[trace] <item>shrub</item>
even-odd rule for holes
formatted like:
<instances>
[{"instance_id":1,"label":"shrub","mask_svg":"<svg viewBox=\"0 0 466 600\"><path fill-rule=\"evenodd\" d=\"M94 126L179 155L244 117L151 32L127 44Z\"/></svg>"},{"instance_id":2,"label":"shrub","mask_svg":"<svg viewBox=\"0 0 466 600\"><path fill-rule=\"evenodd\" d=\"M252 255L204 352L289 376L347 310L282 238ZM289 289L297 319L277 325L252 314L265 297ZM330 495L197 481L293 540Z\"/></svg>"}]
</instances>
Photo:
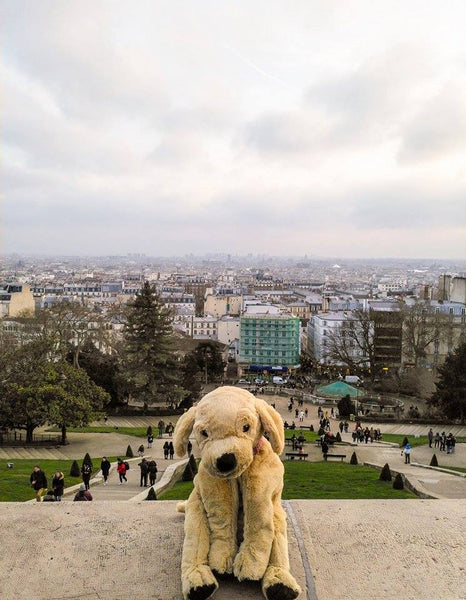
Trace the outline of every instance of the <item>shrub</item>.
<instances>
[{"instance_id":1,"label":"shrub","mask_svg":"<svg viewBox=\"0 0 466 600\"><path fill-rule=\"evenodd\" d=\"M337 432L335 438L336 442L341 442L342 440L340 432Z\"/></svg>"},{"instance_id":2,"label":"shrub","mask_svg":"<svg viewBox=\"0 0 466 600\"><path fill-rule=\"evenodd\" d=\"M82 462L83 466L84 464L88 464L93 470L93 464L90 456L87 452Z\"/></svg>"},{"instance_id":3,"label":"shrub","mask_svg":"<svg viewBox=\"0 0 466 600\"><path fill-rule=\"evenodd\" d=\"M339 414L342 417L349 417L350 414L355 414L355 403L351 399L349 395L344 396L346 397L341 398L337 405Z\"/></svg>"},{"instance_id":4,"label":"shrub","mask_svg":"<svg viewBox=\"0 0 466 600\"><path fill-rule=\"evenodd\" d=\"M403 478L400 472L396 474L393 484L393 488L398 490L402 490L404 489L404 485Z\"/></svg>"},{"instance_id":5,"label":"shrub","mask_svg":"<svg viewBox=\"0 0 466 600\"><path fill-rule=\"evenodd\" d=\"M79 466L77 461L75 460L74 460L71 467L70 472L70 476L73 477L80 477L81 474Z\"/></svg>"},{"instance_id":6,"label":"shrub","mask_svg":"<svg viewBox=\"0 0 466 600\"><path fill-rule=\"evenodd\" d=\"M190 461L188 461L185 467L182 477L182 481L193 481L194 477L194 475L191 466Z\"/></svg>"},{"instance_id":7,"label":"shrub","mask_svg":"<svg viewBox=\"0 0 466 600\"><path fill-rule=\"evenodd\" d=\"M382 481L392 481L392 477L390 469L388 463L386 463L382 469L379 479Z\"/></svg>"},{"instance_id":8,"label":"shrub","mask_svg":"<svg viewBox=\"0 0 466 600\"><path fill-rule=\"evenodd\" d=\"M125 456L129 458L133 458L134 456L134 454L130 445L128 445Z\"/></svg>"},{"instance_id":9,"label":"shrub","mask_svg":"<svg viewBox=\"0 0 466 600\"><path fill-rule=\"evenodd\" d=\"M152 486L149 490L149 491L146 498L147 501L152 501L157 500L157 496L155 491L153 487Z\"/></svg>"},{"instance_id":10,"label":"shrub","mask_svg":"<svg viewBox=\"0 0 466 600\"><path fill-rule=\"evenodd\" d=\"M430 466L438 467L438 461L436 455L437 454L433 454L432 458L430 462Z\"/></svg>"},{"instance_id":11,"label":"shrub","mask_svg":"<svg viewBox=\"0 0 466 600\"><path fill-rule=\"evenodd\" d=\"M189 463L194 477L198 472L198 468L197 463L192 453L189 458Z\"/></svg>"},{"instance_id":12,"label":"shrub","mask_svg":"<svg viewBox=\"0 0 466 600\"><path fill-rule=\"evenodd\" d=\"M409 442L408 437L405 436L401 445L403 447L405 447Z\"/></svg>"},{"instance_id":13,"label":"shrub","mask_svg":"<svg viewBox=\"0 0 466 600\"><path fill-rule=\"evenodd\" d=\"M350 460L350 464L355 465L359 464L358 463L358 461L356 453L357 452L353 452L353 453Z\"/></svg>"}]
</instances>

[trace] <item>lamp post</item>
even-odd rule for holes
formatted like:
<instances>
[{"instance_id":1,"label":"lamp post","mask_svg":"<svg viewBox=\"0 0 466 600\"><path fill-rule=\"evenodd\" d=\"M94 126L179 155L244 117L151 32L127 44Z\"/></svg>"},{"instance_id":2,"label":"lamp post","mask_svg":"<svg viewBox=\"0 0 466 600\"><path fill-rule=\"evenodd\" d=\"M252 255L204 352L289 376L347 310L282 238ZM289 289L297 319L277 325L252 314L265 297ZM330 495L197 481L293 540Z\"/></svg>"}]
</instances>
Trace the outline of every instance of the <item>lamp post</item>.
<instances>
[{"instance_id":1,"label":"lamp post","mask_svg":"<svg viewBox=\"0 0 466 600\"><path fill-rule=\"evenodd\" d=\"M62 445L66 445L66 425L62 422L61 429L61 441ZM58 378L58 381L63 390L64 391L65 391L64 386L67 379L66 375L62 372L61 373Z\"/></svg>"}]
</instances>

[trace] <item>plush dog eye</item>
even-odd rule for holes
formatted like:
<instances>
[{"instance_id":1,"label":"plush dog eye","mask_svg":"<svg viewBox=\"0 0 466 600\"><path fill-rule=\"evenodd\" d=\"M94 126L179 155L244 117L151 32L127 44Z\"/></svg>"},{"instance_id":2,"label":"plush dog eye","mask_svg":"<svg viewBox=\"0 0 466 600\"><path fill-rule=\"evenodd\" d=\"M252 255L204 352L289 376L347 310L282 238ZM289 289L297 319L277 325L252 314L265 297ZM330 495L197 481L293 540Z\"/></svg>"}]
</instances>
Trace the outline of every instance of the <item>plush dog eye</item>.
<instances>
[{"instance_id":1,"label":"plush dog eye","mask_svg":"<svg viewBox=\"0 0 466 600\"><path fill-rule=\"evenodd\" d=\"M250 427L250 425L249 424L245 424L244 426L243 424L243 432L245 432L249 431Z\"/></svg>"},{"instance_id":2,"label":"plush dog eye","mask_svg":"<svg viewBox=\"0 0 466 600\"><path fill-rule=\"evenodd\" d=\"M201 433L202 436L206 438L208 437L208 434L206 430L202 430Z\"/></svg>"}]
</instances>

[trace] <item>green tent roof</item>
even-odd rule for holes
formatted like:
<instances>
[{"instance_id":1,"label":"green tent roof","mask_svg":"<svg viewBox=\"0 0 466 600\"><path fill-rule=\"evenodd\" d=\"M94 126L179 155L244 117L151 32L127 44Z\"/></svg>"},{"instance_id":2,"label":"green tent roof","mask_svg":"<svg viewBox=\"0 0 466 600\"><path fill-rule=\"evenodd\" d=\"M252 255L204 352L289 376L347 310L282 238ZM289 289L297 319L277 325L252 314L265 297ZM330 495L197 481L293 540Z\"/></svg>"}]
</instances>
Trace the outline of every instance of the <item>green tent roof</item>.
<instances>
[{"instance_id":1,"label":"green tent roof","mask_svg":"<svg viewBox=\"0 0 466 600\"><path fill-rule=\"evenodd\" d=\"M317 390L318 394L329 396L336 396L343 397L349 395L352 397L364 395L364 392L359 390L352 386L342 381L338 381L331 384L324 386L319 387Z\"/></svg>"}]
</instances>

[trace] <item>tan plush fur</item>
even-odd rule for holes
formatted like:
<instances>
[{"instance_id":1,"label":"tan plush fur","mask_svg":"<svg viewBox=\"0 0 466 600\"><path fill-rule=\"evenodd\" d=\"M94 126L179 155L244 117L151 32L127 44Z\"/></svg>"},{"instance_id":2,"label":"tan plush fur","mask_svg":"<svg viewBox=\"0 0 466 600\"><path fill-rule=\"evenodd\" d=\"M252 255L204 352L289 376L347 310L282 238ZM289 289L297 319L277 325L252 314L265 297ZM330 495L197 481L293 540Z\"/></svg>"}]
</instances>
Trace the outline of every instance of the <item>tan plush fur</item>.
<instances>
[{"instance_id":1,"label":"tan plush fur","mask_svg":"<svg viewBox=\"0 0 466 600\"><path fill-rule=\"evenodd\" d=\"M280 504L283 485L283 465L278 455L283 451L284 441L283 425L279 414L264 401L241 389L225 386L211 392L179 419L174 432L175 449L178 455L184 456L189 436L193 433L200 448L201 460L199 471L194 480L194 489L188 500L179 507L185 514L185 537L182 560L182 579L183 595L186 600L203 600L211 596L219 586L212 570L220 574L232 573L240 580L262 580L263 594L270 600L293 600L301 591L289 570L285 512ZM244 523L241 532L238 522L239 513L243 513ZM238 535L242 535L243 539L238 548ZM269 440L262 437L265 431Z\"/></svg>"}]
</instances>

